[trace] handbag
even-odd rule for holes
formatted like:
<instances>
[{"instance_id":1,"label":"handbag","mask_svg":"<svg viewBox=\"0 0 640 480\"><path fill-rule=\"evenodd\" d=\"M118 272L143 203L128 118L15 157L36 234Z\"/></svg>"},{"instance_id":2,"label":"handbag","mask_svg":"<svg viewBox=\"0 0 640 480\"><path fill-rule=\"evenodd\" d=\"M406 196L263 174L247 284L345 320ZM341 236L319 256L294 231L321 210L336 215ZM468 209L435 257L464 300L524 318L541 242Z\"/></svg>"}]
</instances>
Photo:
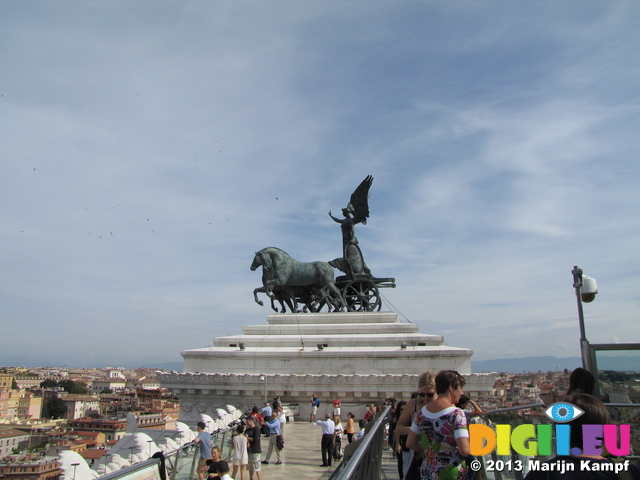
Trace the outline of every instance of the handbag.
<instances>
[{"instance_id":1,"label":"handbag","mask_svg":"<svg viewBox=\"0 0 640 480\"><path fill-rule=\"evenodd\" d=\"M413 455L410 465L403 480L421 480L421 472L422 458L418 457L417 455Z\"/></svg>"},{"instance_id":2,"label":"handbag","mask_svg":"<svg viewBox=\"0 0 640 480\"><path fill-rule=\"evenodd\" d=\"M407 470L405 475L404 480L421 480L422 476L421 475L422 458L418 456L414 451L411 457L411 462ZM417 398L414 404L414 410L412 416L412 423L417 413Z\"/></svg>"}]
</instances>

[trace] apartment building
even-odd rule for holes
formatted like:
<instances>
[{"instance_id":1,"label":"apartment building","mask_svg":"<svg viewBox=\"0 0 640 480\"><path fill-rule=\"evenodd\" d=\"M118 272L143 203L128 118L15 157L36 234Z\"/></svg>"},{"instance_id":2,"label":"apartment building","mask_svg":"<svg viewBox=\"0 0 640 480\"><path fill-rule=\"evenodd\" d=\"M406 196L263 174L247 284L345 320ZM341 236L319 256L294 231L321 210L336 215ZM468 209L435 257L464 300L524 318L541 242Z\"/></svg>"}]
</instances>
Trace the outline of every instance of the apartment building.
<instances>
[{"instance_id":1,"label":"apartment building","mask_svg":"<svg viewBox=\"0 0 640 480\"><path fill-rule=\"evenodd\" d=\"M69 420L86 417L99 414L100 410L100 402L98 397L94 396L74 394L67 394L60 397L65 406L65 411L64 418Z\"/></svg>"},{"instance_id":2,"label":"apartment building","mask_svg":"<svg viewBox=\"0 0 640 480\"><path fill-rule=\"evenodd\" d=\"M13 428L0 428L0 458L10 455L16 450L20 449L27 445L29 440L29 434Z\"/></svg>"},{"instance_id":3,"label":"apartment building","mask_svg":"<svg viewBox=\"0 0 640 480\"><path fill-rule=\"evenodd\" d=\"M5 422L14 420L18 417L20 394L19 390L14 390L8 389L0 392L0 422L4 421Z\"/></svg>"},{"instance_id":4,"label":"apartment building","mask_svg":"<svg viewBox=\"0 0 640 480\"><path fill-rule=\"evenodd\" d=\"M4 480L57 480L62 476L62 471L56 458L46 457L45 458L39 457L35 458L14 456L5 461L0 462L0 477Z\"/></svg>"},{"instance_id":5,"label":"apartment building","mask_svg":"<svg viewBox=\"0 0 640 480\"><path fill-rule=\"evenodd\" d=\"M18 409L18 417L22 420L27 421L38 420L42 417L43 398L35 396L32 392L24 391L20 394Z\"/></svg>"},{"instance_id":6,"label":"apartment building","mask_svg":"<svg viewBox=\"0 0 640 480\"><path fill-rule=\"evenodd\" d=\"M13 384L13 378L14 378L13 374L5 373L0 373L0 391L11 389Z\"/></svg>"}]
</instances>

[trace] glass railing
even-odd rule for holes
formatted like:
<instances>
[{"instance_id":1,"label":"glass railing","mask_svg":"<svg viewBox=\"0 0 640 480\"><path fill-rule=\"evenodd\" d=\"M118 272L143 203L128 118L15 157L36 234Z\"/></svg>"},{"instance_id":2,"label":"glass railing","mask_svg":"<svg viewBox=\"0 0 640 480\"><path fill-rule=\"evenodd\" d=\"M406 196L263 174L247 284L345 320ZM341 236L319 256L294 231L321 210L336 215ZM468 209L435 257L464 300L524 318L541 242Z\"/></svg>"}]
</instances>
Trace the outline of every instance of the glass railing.
<instances>
[{"instance_id":1,"label":"glass railing","mask_svg":"<svg viewBox=\"0 0 640 480\"><path fill-rule=\"evenodd\" d=\"M369 480L381 478L381 472L383 448L386 440L386 427L393 413L390 405L377 415L376 419L365 426L366 433L363 438L349 444L345 447L343 460L330 476L330 480Z\"/></svg>"},{"instance_id":2,"label":"glass railing","mask_svg":"<svg viewBox=\"0 0 640 480\"><path fill-rule=\"evenodd\" d=\"M165 457L166 476L167 480L189 480L197 477L197 466L200 456L199 446L190 444L176 451L168 453ZM222 458L226 458L229 454L233 433L235 430L235 425L229 428L221 430L212 434L212 445L218 445L222 452Z\"/></svg>"},{"instance_id":3,"label":"glass railing","mask_svg":"<svg viewBox=\"0 0 640 480\"><path fill-rule=\"evenodd\" d=\"M150 458L131 465L124 465L121 469L104 474L105 468L100 466L95 469L100 480L134 480L142 478L146 480L189 480L197 478L197 467L200 456L199 446L190 441L179 448L163 453L159 452ZM233 421L226 426L211 433L212 445L218 446L221 450L223 460L230 458L233 435L237 426L245 419L245 415ZM72 479L73 475L68 478Z\"/></svg>"}]
</instances>

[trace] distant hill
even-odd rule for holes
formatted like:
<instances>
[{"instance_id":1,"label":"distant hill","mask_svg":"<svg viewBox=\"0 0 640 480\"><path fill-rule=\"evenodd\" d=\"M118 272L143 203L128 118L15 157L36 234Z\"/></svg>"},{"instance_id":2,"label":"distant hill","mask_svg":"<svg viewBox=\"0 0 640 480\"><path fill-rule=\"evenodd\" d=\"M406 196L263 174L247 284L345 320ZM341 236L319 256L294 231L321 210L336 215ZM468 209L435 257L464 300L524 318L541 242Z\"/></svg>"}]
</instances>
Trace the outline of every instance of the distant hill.
<instances>
[{"instance_id":1,"label":"distant hill","mask_svg":"<svg viewBox=\"0 0 640 480\"><path fill-rule=\"evenodd\" d=\"M479 361L472 361L472 369L473 373L487 372L499 372L514 373L548 371L572 370L583 365L580 357L573 357L561 358L550 356L540 356L538 357L532 357L499 359ZM637 356L628 355L606 356L602 355L598 357L598 370L635 371L640 373L640 358Z\"/></svg>"},{"instance_id":2,"label":"distant hill","mask_svg":"<svg viewBox=\"0 0 640 480\"><path fill-rule=\"evenodd\" d=\"M497 372L516 373L546 371L558 371L566 369L572 370L583 365L580 357L575 357L559 358L551 356L539 356L537 357L513 358L478 361L472 360L472 369L473 373L488 372Z\"/></svg>"}]
</instances>

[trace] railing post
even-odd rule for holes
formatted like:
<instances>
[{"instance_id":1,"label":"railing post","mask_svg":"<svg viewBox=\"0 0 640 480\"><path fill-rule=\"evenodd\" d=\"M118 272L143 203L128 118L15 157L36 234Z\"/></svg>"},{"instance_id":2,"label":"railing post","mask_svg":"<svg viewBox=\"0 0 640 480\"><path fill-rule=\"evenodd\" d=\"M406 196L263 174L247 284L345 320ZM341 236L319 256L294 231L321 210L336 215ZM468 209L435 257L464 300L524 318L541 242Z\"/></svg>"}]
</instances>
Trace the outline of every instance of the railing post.
<instances>
[{"instance_id":1,"label":"railing post","mask_svg":"<svg viewBox=\"0 0 640 480\"><path fill-rule=\"evenodd\" d=\"M199 458L198 451L200 449L193 448L194 452L193 453L193 458L191 463L191 467L189 476L189 480L193 479L194 477L194 473L196 462Z\"/></svg>"}]
</instances>

